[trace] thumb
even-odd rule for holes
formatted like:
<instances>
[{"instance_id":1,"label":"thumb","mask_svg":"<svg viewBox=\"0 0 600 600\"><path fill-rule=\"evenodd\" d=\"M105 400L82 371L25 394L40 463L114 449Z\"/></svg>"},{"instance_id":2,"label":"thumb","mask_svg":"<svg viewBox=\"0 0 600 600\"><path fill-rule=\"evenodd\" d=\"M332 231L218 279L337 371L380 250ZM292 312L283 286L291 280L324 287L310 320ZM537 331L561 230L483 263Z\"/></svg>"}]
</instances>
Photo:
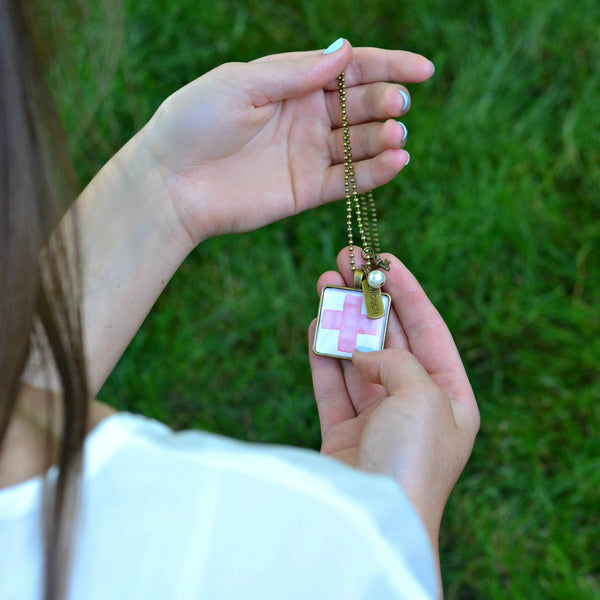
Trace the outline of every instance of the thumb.
<instances>
[{"instance_id":1,"label":"thumb","mask_svg":"<svg viewBox=\"0 0 600 600\"><path fill-rule=\"evenodd\" d=\"M317 91L326 87L337 89L337 77L348 65L352 56L352 47L349 42L340 38L325 51L317 51L276 55L263 58L248 64L253 67L252 75L247 82L252 88L253 95L259 99L258 105L265 104L291 98L296 98ZM265 100L260 101L261 94Z\"/></svg>"},{"instance_id":2,"label":"thumb","mask_svg":"<svg viewBox=\"0 0 600 600\"><path fill-rule=\"evenodd\" d=\"M352 357L352 364L362 376L370 382L383 385L389 394L401 397L414 390L417 383L429 384L433 383L427 372L412 353L406 350L395 348L374 352L362 352L355 350Z\"/></svg>"}]
</instances>

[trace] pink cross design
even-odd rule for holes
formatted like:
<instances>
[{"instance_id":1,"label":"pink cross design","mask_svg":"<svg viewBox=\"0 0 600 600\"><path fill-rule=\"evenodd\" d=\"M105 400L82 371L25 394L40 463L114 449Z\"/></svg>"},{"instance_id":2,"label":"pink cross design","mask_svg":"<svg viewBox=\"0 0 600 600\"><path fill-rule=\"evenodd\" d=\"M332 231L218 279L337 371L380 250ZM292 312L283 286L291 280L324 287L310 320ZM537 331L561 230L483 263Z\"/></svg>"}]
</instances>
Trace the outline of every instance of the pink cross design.
<instances>
[{"instance_id":1,"label":"pink cross design","mask_svg":"<svg viewBox=\"0 0 600 600\"><path fill-rule=\"evenodd\" d=\"M363 300L362 296L352 294L348 294L344 299L343 310L324 310L321 319L321 327L325 329L339 330L338 349L340 352L352 353L356 347L358 334L374 335L378 335L380 330L381 319L370 319L365 315L361 314Z\"/></svg>"}]
</instances>

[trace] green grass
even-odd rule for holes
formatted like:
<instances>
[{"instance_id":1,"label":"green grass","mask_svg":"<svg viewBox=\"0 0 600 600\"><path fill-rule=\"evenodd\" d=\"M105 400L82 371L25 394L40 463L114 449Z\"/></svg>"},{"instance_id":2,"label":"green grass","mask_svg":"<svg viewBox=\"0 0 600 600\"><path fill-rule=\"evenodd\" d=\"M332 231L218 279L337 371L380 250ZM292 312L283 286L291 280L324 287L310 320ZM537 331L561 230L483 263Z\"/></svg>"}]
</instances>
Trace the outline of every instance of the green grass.
<instances>
[{"instance_id":1,"label":"green grass","mask_svg":"<svg viewBox=\"0 0 600 600\"><path fill-rule=\"evenodd\" d=\"M244 0L214 2L141 0L124 4L122 35L98 51L99 19L93 14L73 39L76 86L55 75L80 177L83 182L148 119L164 97L196 76L227 60L247 60L273 52L324 47L342 34L356 45L376 45L417 50L433 59L438 69L430 83L411 87L414 107L406 118L411 164L393 183L378 191L383 245L401 257L416 274L449 323L463 355L481 407L482 427L472 458L449 503L440 540L447 599L600 599L600 110L600 4L595 0L388 1ZM247 235L210 240L193 252L166 290L101 393L101 398L120 408L146 413L177 427L201 427L244 439L318 447L319 437L306 354L306 328L318 307L314 284L322 271L333 267L336 252L344 243L343 206L336 203ZM216 265L227 273L223 281L213 284L211 274ZM216 306L204 292L209 281L220 297Z\"/></svg>"}]
</instances>

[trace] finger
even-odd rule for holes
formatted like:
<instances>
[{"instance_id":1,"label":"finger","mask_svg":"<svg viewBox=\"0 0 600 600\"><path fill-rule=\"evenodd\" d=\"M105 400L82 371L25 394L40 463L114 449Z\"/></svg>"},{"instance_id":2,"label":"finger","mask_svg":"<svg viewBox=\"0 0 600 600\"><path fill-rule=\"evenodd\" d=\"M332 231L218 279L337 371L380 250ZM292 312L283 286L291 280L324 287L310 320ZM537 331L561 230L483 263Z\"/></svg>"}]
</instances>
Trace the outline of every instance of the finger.
<instances>
[{"instance_id":1,"label":"finger","mask_svg":"<svg viewBox=\"0 0 600 600\"><path fill-rule=\"evenodd\" d=\"M354 162L354 171L358 193L362 194L388 183L409 163L409 154L405 150L390 148L371 158ZM324 201L328 202L343 198L345 194L344 181L345 167L342 163L328 167L325 171L322 188Z\"/></svg>"},{"instance_id":2,"label":"finger","mask_svg":"<svg viewBox=\"0 0 600 600\"><path fill-rule=\"evenodd\" d=\"M359 85L381 81L389 82L416 83L425 81L431 77L435 71L433 63L421 55L405 51L379 49L381 48L353 48L352 59L345 69L345 79L347 88Z\"/></svg>"},{"instance_id":3,"label":"finger","mask_svg":"<svg viewBox=\"0 0 600 600\"><path fill-rule=\"evenodd\" d=\"M311 368L313 387L320 421L322 438L325 438L330 430L337 425L357 416L347 391L345 379L338 360L333 358L318 356L312 350L317 320L313 320L309 328L309 360Z\"/></svg>"},{"instance_id":4,"label":"finger","mask_svg":"<svg viewBox=\"0 0 600 600\"><path fill-rule=\"evenodd\" d=\"M417 280L401 261L391 254L382 254L382 258L388 258L390 262L390 269L386 276L385 288L394 299L395 307L407 337L410 350L429 372L438 370L440 364L444 364L461 362L452 337L442 317L427 296Z\"/></svg>"},{"instance_id":5,"label":"finger","mask_svg":"<svg viewBox=\"0 0 600 600\"><path fill-rule=\"evenodd\" d=\"M407 350L409 346L407 338L399 318L394 307L394 304L392 300L392 310L389 317L386 339L385 348L398 348Z\"/></svg>"},{"instance_id":6,"label":"finger","mask_svg":"<svg viewBox=\"0 0 600 600\"><path fill-rule=\"evenodd\" d=\"M323 288L327 285L338 286L344 287L347 284L341 274L335 271L329 271L322 274L319 278L317 282L317 291L320 296Z\"/></svg>"},{"instance_id":7,"label":"finger","mask_svg":"<svg viewBox=\"0 0 600 600\"><path fill-rule=\"evenodd\" d=\"M353 354L352 361L357 371L368 381L375 385L383 385L389 394L401 402L409 402L412 411L416 408L419 403L429 411L438 416L441 422L443 412L450 408L456 425L467 434L471 445L479 428L479 413L474 398L464 397L452 397L432 378L413 354L408 351L399 349L388 349L378 352L363 353L356 350ZM440 388L444 393L440 394Z\"/></svg>"},{"instance_id":8,"label":"finger","mask_svg":"<svg viewBox=\"0 0 600 600\"><path fill-rule=\"evenodd\" d=\"M399 149L403 147L407 136L407 128L401 123L394 120L389 120L384 123L372 123L350 127L350 135L353 161L360 161L374 157L389 149ZM339 164L344 162L344 133L341 128L332 131L329 137L329 145L332 164Z\"/></svg>"},{"instance_id":9,"label":"finger","mask_svg":"<svg viewBox=\"0 0 600 600\"><path fill-rule=\"evenodd\" d=\"M386 291L392 296L394 307L407 338L409 349L426 371L451 399L466 404L472 416L477 412L474 396L463 364L451 334L440 314L431 302L414 276L397 258L390 254L382 254L382 257L390 259L391 263L385 287Z\"/></svg>"},{"instance_id":10,"label":"finger","mask_svg":"<svg viewBox=\"0 0 600 600\"><path fill-rule=\"evenodd\" d=\"M250 72L245 72L244 78L237 81L237 85L244 87L252 99L254 105L258 107L282 100L299 97L331 86L337 82L337 77L347 66L352 56L352 48L346 40L340 49L330 54L319 52L300 53L276 56L261 60L248 63Z\"/></svg>"},{"instance_id":11,"label":"finger","mask_svg":"<svg viewBox=\"0 0 600 600\"><path fill-rule=\"evenodd\" d=\"M383 81L371 84L358 86L348 89L346 93L346 112L348 123L352 125L373 121L380 121L390 118L396 118L406 113L410 107L410 97L405 87ZM342 123L339 92L327 92L325 96L326 105L333 127L341 127Z\"/></svg>"},{"instance_id":12,"label":"finger","mask_svg":"<svg viewBox=\"0 0 600 600\"><path fill-rule=\"evenodd\" d=\"M295 60L318 56L324 54L325 48L320 49L303 51L290 51L264 56L251 61L253 63L258 63L273 62L287 60ZM345 46L348 42L346 40L344 44Z\"/></svg>"},{"instance_id":13,"label":"finger","mask_svg":"<svg viewBox=\"0 0 600 600\"><path fill-rule=\"evenodd\" d=\"M426 58L418 54L406 51L364 47L353 48L346 40L341 49L325 56L332 57L351 49L351 62L347 63L343 67L327 85L326 89L333 90L337 89L337 75L345 69L346 75L346 84L348 88L358 85L383 81L388 82L417 83L425 81L431 77L435 71L433 64ZM323 56L323 50L295 52L283 53L260 58L254 63L262 63L300 60Z\"/></svg>"},{"instance_id":14,"label":"finger","mask_svg":"<svg viewBox=\"0 0 600 600\"><path fill-rule=\"evenodd\" d=\"M352 361L355 368L367 381L384 386L388 393L399 398L415 400L420 396L424 386L431 386L435 385L431 378L415 356L408 351L394 348L376 352L360 352L356 350L353 354Z\"/></svg>"},{"instance_id":15,"label":"finger","mask_svg":"<svg viewBox=\"0 0 600 600\"><path fill-rule=\"evenodd\" d=\"M300 51L293 51L274 54L260 57L249 62L252 63L261 63L296 60L308 58L322 55L325 49L316 49L318 50Z\"/></svg>"}]
</instances>

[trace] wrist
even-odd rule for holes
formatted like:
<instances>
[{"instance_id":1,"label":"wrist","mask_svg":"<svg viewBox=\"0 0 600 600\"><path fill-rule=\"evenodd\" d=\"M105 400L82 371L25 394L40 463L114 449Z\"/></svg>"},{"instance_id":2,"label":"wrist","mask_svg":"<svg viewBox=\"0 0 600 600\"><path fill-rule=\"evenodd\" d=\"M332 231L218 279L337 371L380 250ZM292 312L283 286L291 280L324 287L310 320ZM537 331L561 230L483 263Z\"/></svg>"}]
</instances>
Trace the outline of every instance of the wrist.
<instances>
[{"instance_id":1,"label":"wrist","mask_svg":"<svg viewBox=\"0 0 600 600\"><path fill-rule=\"evenodd\" d=\"M194 246L172 209L161 173L144 144L144 133L143 129L115 155L89 184L75 203L80 241L80 253L84 277L82 302L84 323L84 338L90 388L92 395L98 391L112 370L165 286Z\"/></svg>"},{"instance_id":2,"label":"wrist","mask_svg":"<svg viewBox=\"0 0 600 600\"><path fill-rule=\"evenodd\" d=\"M152 192L156 195L156 201L163 218L168 221L171 232L188 253L203 241L222 232L214 215L207 209L210 204L205 200L210 197L219 197L206 192L210 182L200 174L201 170L185 164L185 155L192 164L194 151L189 140L190 134L174 136L169 131L168 125L177 120L171 114L174 109L171 105L172 97L164 101L154 115L133 139L144 166L145 174L150 176L149 184ZM192 137L197 141L195 133Z\"/></svg>"},{"instance_id":3,"label":"wrist","mask_svg":"<svg viewBox=\"0 0 600 600\"><path fill-rule=\"evenodd\" d=\"M182 256L182 260L200 243L209 236L198 229L192 231L188 224L186 212L176 190L175 175L163 164L153 148L153 128L154 118L129 140L105 167L112 171L118 178L117 185L120 189L120 197L143 227L147 236L153 236L158 246Z\"/></svg>"},{"instance_id":4,"label":"wrist","mask_svg":"<svg viewBox=\"0 0 600 600\"><path fill-rule=\"evenodd\" d=\"M438 600L443 599L443 592L439 548L439 537L441 525L441 515L439 509L435 506L431 505L428 501L423 499L425 497L416 497L405 489L401 482L399 482L407 494L420 518L421 522L429 540L436 572L436 576L438 581Z\"/></svg>"}]
</instances>

